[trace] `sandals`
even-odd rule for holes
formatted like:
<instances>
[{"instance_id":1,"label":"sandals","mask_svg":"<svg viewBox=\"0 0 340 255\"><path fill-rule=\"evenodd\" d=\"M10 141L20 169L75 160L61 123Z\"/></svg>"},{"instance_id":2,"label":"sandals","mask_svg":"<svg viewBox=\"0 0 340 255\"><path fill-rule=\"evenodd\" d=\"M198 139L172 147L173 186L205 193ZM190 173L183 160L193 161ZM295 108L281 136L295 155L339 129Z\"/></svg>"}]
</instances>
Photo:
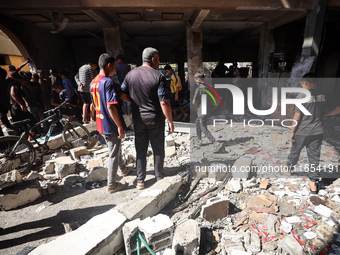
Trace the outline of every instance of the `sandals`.
<instances>
[{"instance_id":1,"label":"sandals","mask_svg":"<svg viewBox=\"0 0 340 255\"><path fill-rule=\"evenodd\" d=\"M137 180L136 178L133 182L133 186L134 184L138 190L144 189L144 182L137 182Z\"/></svg>"},{"instance_id":2,"label":"sandals","mask_svg":"<svg viewBox=\"0 0 340 255\"><path fill-rule=\"evenodd\" d=\"M126 167L124 171L122 172L122 176L126 176L135 168L133 167L129 166L131 167Z\"/></svg>"},{"instance_id":3,"label":"sandals","mask_svg":"<svg viewBox=\"0 0 340 255\"><path fill-rule=\"evenodd\" d=\"M124 182L116 182L116 185L112 187L108 187L107 192L111 194L121 190L128 186L128 183Z\"/></svg>"}]
</instances>

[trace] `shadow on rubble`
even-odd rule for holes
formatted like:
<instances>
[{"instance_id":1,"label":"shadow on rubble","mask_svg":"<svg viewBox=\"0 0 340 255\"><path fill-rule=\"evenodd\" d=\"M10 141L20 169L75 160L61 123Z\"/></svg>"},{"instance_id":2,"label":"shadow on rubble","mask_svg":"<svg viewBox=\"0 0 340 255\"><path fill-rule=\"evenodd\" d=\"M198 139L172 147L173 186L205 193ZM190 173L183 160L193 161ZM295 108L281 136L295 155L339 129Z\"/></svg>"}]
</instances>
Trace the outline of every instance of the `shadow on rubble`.
<instances>
[{"instance_id":1,"label":"shadow on rubble","mask_svg":"<svg viewBox=\"0 0 340 255\"><path fill-rule=\"evenodd\" d=\"M224 144L224 148L225 147L233 146L238 144L243 145L241 144L246 145L245 143L249 143L247 142L254 140L254 137L239 137L241 138L237 138L229 140L218 140L219 142ZM255 145L257 145L257 143L255 142L252 143Z\"/></svg>"},{"instance_id":2,"label":"shadow on rubble","mask_svg":"<svg viewBox=\"0 0 340 255\"><path fill-rule=\"evenodd\" d=\"M79 226L85 223L86 221L95 216L103 213L113 208L115 205L105 205L103 206L97 206L80 209L60 211L57 215L47 218L31 222L24 223L8 228L4 229L0 229L0 235L2 240L0 242L0 250L37 240L43 239L60 235L65 234L65 230L64 226L60 222L72 224L77 223ZM19 237L12 238L5 240L3 240L6 235L13 233L35 229L37 228L45 228L45 229ZM14 235L18 237L18 234Z\"/></svg>"},{"instance_id":3,"label":"shadow on rubble","mask_svg":"<svg viewBox=\"0 0 340 255\"><path fill-rule=\"evenodd\" d=\"M328 255L335 254L340 254L340 226L338 227L337 227L333 233L333 238L329 241L326 243L323 239L324 245L319 251L314 253L315 254L330 254ZM320 237L319 239L321 240Z\"/></svg>"}]
</instances>

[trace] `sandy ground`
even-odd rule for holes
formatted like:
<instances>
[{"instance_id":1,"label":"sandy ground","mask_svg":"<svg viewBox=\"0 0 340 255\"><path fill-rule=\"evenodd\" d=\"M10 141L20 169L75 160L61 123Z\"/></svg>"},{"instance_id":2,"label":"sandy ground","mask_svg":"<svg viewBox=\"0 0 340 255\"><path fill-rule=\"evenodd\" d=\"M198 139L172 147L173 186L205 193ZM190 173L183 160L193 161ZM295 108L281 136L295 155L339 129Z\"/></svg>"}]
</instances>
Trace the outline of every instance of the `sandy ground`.
<instances>
[{"instance_id":1,"label":"sandy ground","mask_svg":"<svg viewBox=\"0 0 340 255\"><path fill-rule=\"evenodd\" d=\"M53 194L44 196L32 203L9 211L0 211L0 249L0 254L9 255L14 255L21 251L26 247L36 247L42 244L50 241L65 233L64 225L61 223L73 223L77 222L81 225L96 215L106 212L121 203L126 202L138 195L141 191L136 189L132 184L135 175L135 171L123 179L130 184L125 190L114 194L108 194L106 191L106 186L96 189L88 190L83 187L73 187L60 185L58 191ZM147 176L145 184L146 188L155 183L154 171L147 171ZM171 174L166 170L167 175L175 174L175 170L171 170ZM46 207L38 212L37 208Z\"/></svg>"}]
</instances>

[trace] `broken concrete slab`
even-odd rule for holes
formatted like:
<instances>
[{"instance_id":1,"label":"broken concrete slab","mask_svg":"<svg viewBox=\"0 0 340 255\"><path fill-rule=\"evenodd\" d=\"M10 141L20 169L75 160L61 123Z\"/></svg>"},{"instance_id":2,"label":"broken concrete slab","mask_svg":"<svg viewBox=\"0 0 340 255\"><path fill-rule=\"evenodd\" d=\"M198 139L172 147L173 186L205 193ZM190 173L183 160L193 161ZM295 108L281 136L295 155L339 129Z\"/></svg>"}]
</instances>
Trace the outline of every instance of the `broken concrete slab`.
<instances>
[{"instance_id":1,"label":"broken concrete slab","mask_svg":"<svg viewBox=\"0 0 340 255\"><path fill-rule=\"evenodd\" d=\"M152 186L147 189L153 190L157 190L157 196L136 197L131 201L121 204L117 205L115 208L125 215L129 220L133 220L139 218L143 219L151 216L155 215L162 209L173 199L174 199L178 191L182 184L182 177L178 176L166 177L161 180L157 182ZM158 191L161 190L161 192Z\"/></svg>"},{"instance_id":2,"label":"broken concrete slab","mask_svg":"<svg viewBox=\"0 0 340 255\"><path fill-rule=\"evenodd\" d=\"M219 200L203 206L201 212L201 217L210 222L214 222L219 219L221 219L227 216L229 212L229 200Z\"/></svg>"},{"instance_id":3,"label":"broken concrete slab","mask_svg":"<svg viewBox=\"0 0 340 255\"><path fill-rule=\"evenodd\" d=\"M198 225L197 221L190 219L181 224L176 227L174 234L172 248L172 253L173 255L178 254L195 255L199 255L200 236L200 229Z\"/></svg>"},{"instance_id":4,"label":"broken concrete slab","mask_svg":"<svg viewBox=\"0 0 340 255\"><path fill-rule=\"evenodd\" d=\"M13 170L9 172L4 174L0 175L0 189L2 189L6 187L12 186L23 181L21 174L16 170Z\"/></svg>"},{"instance_id":5,"label":"broken concrete slab","mask_svg":"<svg viewBox=\"0 0 340 255\"><path fill-rule=\"evenodd\" d=\"M72 158L74 160L78 159L80 156L85 155L89 155L89 151L87 150L86 146L82 146L74 148L73 148L69 151Z\"/></svg>"},{"instance_id":6,"label":"broken concrete slab","mask_svg":"<svg viewBox=\"0 0 340 255\"><path fill-rule=\"evenodd\" d=\"M29 203L34 201L40 197L42 196L42 191L39 182L36 180L29 180L16 185L12 187L8 187L2 190L2 194L0 198L0 208L3 210L10 210Z\"/></svg>"},{"instance_id":7,"label":"broken concrete slab","mask_svg":"<svg viewBox=\"0 0 340 255\"><path fill-rule=\"evenodd\" d=\"M297 255L303 255L303 249L302 247L294 237L292 234L289 234L282 239L278 241L278 245L284 249L287 253Z\"/></svg>"},{"instance_id":8,"label":"broken concrete slab","mask_svg":"<svg viewBox=\"0 0 340 255\"><path fill-rule=\"evenodd\" d=\"M176 147L174 146L169 146L171 147L166 147L165 150L165 157L172 157L176 155Z\"/></svg>"},{"instance_id":9,"label":"broken concrete slab","mask_svg":"<svg viewBox=\"0 0 340 255\"><path fill-rule=\"evenodd\" d=\"M165 142L167 147L174 146L175 146L175 142L174 138L170 136L166 136L165 138Z\"/></svg>"},{"instance_id":10,"label":"broken concrete slab","mask_svg":"<svg viewBox=\"0 0 340 255\"><path fill-rule=\"evenodd\" d=\"M95 167L101 167L105 166L103 164L103 159L101 158L97 159L93 159L88 161L87 165L88 169L91 169Z\"/></svg>"},{"instance_id":11,"label":"broken concrete slab","mask_svg":"<svg viewBox=\"0 0 340 255\"><path fill-rule=\"evenodd\" d=\"M159 214L153 217L148 217L143 220L137 219L127 223L123 227L123 234L125 246L125 252L129 255L136 252L136 234L138 230L139 230L144 239L151 249L155 252L163 250L171 245L173 234L173 224L169 217L163 214ZM146 250L142 242L140 248L142 251L141 253L143 254L143 250Z\"/></svg>"},{"instance_id":12,"label":"broken concrete slab","mask_svg":"<svg viewBox=\"0 0 340 255\"><path fill-rule=\"evenodd\" d=\"M232 174L233 176L233 178L243 178L248 179L251 167L252 167L252 163L253 159L245 157L240 157L240 158L236 160L232 168L233 168ZM245 171L248 169L249 169L249 171Z\"/></svg>"},{"instance_id":13,"label":"broken concrete slab","mask_svg":"<svg viewBox=\"0 0 340 255\"><path fill-rule=\"evenodd\" d=\"M269 179L266 179L262 181L259 187L261 189L267 189L267 188L269 184Z\"/></svg>"},{"instance_id":14,"label":"broken concrete slab","mask_svg":"<svg viewBox=\"0 0 340 255\"><path fill-rule=\"evenodd\" d=\"M225 177L230 173L224 169L227 169L227 165L226 165L222 163L212 163L208 168L208 178L209 178L211 182L218 181L222 181L226 178Z\"/></svg>"},{"instance_id":15,"label":"broken concrete slab","mask_svg":"<svg viewBox=\"0 0 340 255\"><path fill-rule=\"evenodd\" d=\"M69 157L59 157L57 158L56 158L54 163L55 167L54 169L57 176L61 179L67 176L68 175L77 173L76 168L77 163Z\"/></svg>"},{"instance_id":16,"label":"broken concrete slab","mask_svg":"<svg viewBox=\"0 0 340 255\"><path fill-rule=\"evenodd\" d=\"M104 167L96 167L92 169L91 170L88 175L86 179L86 182L90 182L103 181L107 180L108 169Z\"/></svg>"},{"instance_id":17,"label":"broken concrete slab","mask_svg":"<svg viewBox=\"0 0 340 255\"><path fill-rule=\"evenodd\" d=\"M123 247L123 241L122 228L127 218L116 210L112 209L104 213L96 216L91 219L85 224L81 226L77 229L61 236L50 242L42 245L33 250L29 255L43 255L47 254L52 255L68 254L77 255L98 255L115 254L119 249Z\"/></svg>"},{"instance_id":18,"label":"broken concrete slab","mask_svg":"<svg viewBox=\"0 0 340 255\"><path fill-rule=\"evenodd\" d=\"M226 189L236 193L240 191L242 188L240 179L234 178L230 180L229 180L225 187Z\"/></svg>"},{"instance_id":19,"label":"broken concrete slab","mask_svg":"<svg viewBox=\"0 0 340 255\"><path fill-rule=\"evenodd\" d=\"M153 247L153 251L157 252L169 247L172 243L173 233L174 229L173 224L169 217L167 215L159 214L153 217L148 217L140 222L138 226L140 230L144 235L147 243Z\"/></svg>"}]
</instances>

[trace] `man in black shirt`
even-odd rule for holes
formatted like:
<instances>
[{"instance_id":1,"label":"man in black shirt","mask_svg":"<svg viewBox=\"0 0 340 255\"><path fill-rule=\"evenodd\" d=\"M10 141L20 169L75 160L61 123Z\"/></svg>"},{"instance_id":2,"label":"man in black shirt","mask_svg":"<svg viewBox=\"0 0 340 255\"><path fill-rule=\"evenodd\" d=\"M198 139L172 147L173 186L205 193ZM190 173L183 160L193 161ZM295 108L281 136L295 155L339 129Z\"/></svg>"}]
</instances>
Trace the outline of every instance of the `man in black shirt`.
<instances>
[{"instance_id":1,"label":"man in black shirt","mask_svg":"<svg viewBox=\"0 0 340 255\"><path fill-rule=\"evenodd\" d=\"M300 82L303 88L309 90L311 94L311 99L307 102L302 104L312 115L306 115L298 108L294 105L294 115L293 119L296 121L297 125L291 128L290 140L292 141L292 147L287 161L287 165L290 169L297 164L301 150L306 146L309 164L307 173L310 180L310 190L312 194L316 194L318 191L316 182L320 177L318 173L322 141L324 132L323 119L322 119L325 113L326 103L331 110L336 107L330 104L331 101L327 100L326 96L323 90L317 88L314 74L309 73L305 74ZM305 94L301 93L296 98L301 98L305 97ZM328 112L327 116L333 115Z\"/></svg>"},{"instance_id":2,"label":"man in black shirt","mask_svg":"<svg viewBox=\"0 0 340 255\"><path fill-rule=\"evenodd\" d=\"M35 118L34 117L28 110L26 105L27 99L26 99L22 89L23 86L23 88L27 86L27 82L23 79L20 76L17 72L11 72L11 77L17 78L16 79L16 80L10 84L10 102L11 108L10 110L13 121L19 121L27 119L30 119L29 126L33 126L36 122ZM30 137L27 137L29 141L34 140ZM30 135L34 136L34 132L32 130Z\"/></svg>"},{"instance_id":3,"label":"man in black shirt","mask_svg":"<svg viewBox=\"0 0 340 255\"><path fill-rule=\"evenodd\" d=\"M126 77L121 87L123 92L131 97L132 115L134 123L135 133L135 144L137 155L137 160L136 164L137 172L137 179L136 181L137 189L144 189L144 180L146 176L146 157L148 145L150 140L153 151L154 159L155 175L158 181L164 177L163 168L164 158L165 154L164 149L164 136L165 120L164 115L168 119L169 125L169 134L173 133L174 127L171 111L170 100L170 93L165 86L165 79L163 75L157 71L159 64L159 54L156 49L149 47L144 50L142 55L143 65L129 72Z\"/></svg>"}]
</instances>

